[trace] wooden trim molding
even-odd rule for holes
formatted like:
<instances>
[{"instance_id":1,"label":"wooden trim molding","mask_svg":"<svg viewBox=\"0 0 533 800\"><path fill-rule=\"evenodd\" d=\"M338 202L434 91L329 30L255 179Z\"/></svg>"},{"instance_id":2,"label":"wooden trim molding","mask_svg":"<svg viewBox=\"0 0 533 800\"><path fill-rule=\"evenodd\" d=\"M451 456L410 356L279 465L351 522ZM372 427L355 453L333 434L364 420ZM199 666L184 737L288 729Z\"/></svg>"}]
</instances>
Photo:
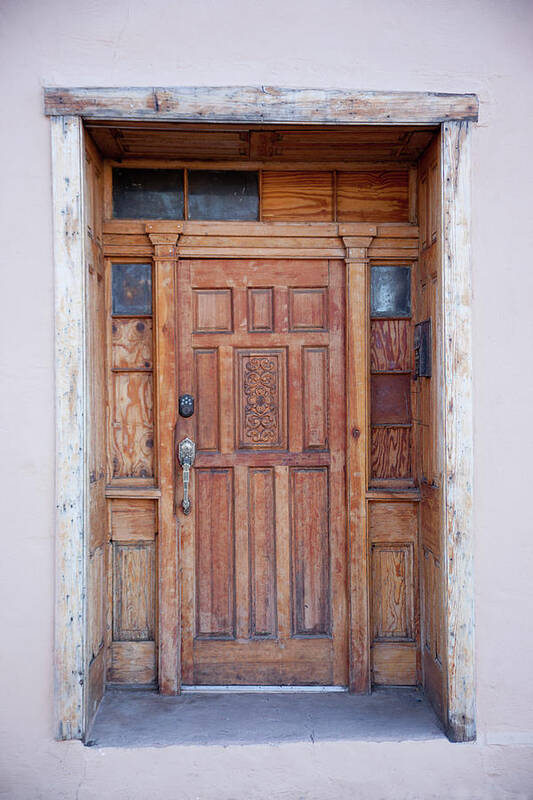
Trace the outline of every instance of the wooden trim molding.
<instances>
[{"instance_id":1,"label":"wooden trim molding","mask_svg":"<svg viewBox=\"0 0 533 800\"><path fill-rule=\"evenodd\" d=\"M52 168L53 172L53 227L55 278L56 473L55 480L56 508L55 677L55 731L58 739L83 738L85 722L85 686L88 680L85 674L86 620L86 543L85 539L88 478L85 411L87 400L86 377L85 283L84 274L85 253L83 219L84 153L82 120L78 117L55 117L51 122Z\"/></svg>"},{"instance_id":2,"label":"wooden trim molding","mask_svg":"<svg viewBox=\"0 0 533 800\"><path fill-rule=\"evenodd\" d=\"M478 121L478 100L476 94L451 94L428 92L390 92L305 88L287 88L271 86L230 86L226 87L185 87L73 88L45 87L44 92L44 113L51 116L62 115L80 115L87 119L102 119L159 120L189 122L279 123L320 124L437 124L449 120Z\"/></svg>"},{"instance_id":3,"label":"wooden trim molding","mask_svg":"<svg viewBox=\"0 0 533 800\"><path fill-rule=\"evenodd\" d=\"M470 741L476 738L475 713L474 635L473 535L473 429L470 230L471 208L471 133L468 122L449 122L442 126L443 256L444 384L445 388L444 451L445 474L444 489L444 531L447 568L445 572L447 604L447 658L448 736L454 741Z\"/></svg>"},{"instance_id":4,"label":"wooden trim molding","mask_svg":"<svg viewBox=\"0 0 533 800\"><path fill-rule=\"evenodd\" d=\"M347 487L349 621L349 690L354 693L368 693L371 687L370 676L370 621L366 493L368 485L368 356L369 322L368 305L360 300L368 297L369 270L367 250L372 241L372 236L343 236L346 253L346 370L347 404L346 459Z\"/></svg>"}]
</instances>

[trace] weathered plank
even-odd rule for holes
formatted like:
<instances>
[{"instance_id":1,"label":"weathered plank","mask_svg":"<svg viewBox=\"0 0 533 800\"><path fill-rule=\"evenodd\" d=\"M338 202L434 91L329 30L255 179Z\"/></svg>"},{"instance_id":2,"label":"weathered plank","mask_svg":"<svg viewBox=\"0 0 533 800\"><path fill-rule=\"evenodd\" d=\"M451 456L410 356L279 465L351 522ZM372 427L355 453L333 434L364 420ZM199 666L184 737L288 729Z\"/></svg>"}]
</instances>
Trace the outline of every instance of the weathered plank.
<instances>
[{"instance_id":1,"label":"weathered plank","mask_svg":"<svg viewBox=\"0 0 533 800\"><path fill-rule=\"evenodd\" d=\"M448 570L446 577L447 587L448 734L454 741L469 741L475 738L474 620L473 573L473 524L472 515L473 457L471 290L470 234L471 200L471 161L470 128L467 122L453 122L442 126L442 140L444 313L445 403L445 479L444 484L446 524L445 528Z\"/></svg>"},{"instance_id":2,"label":"weathered plank","mask_svg":"<svg viewBox=\"0 0 533 800\"><path fill-rule=\"evenodd\" d=\"M153 119L183 121L244 122L270 123L274 122L358 124L373 123L396 124L433 124L451 120L478 120L478 101L476 95L423 92L384 92L335 89L287 88L268 86L231 86L224 87L59 88L50 86L44 89L44 108L47 115L81 115L87 118L136 119Z\"/></svg>"},{"instance_id":3,"label":"weathered plank","mask_svg":"<svg viewBox=\"0 0 533 800\"><path fill-rule=\"evenodd\" d=\"M86 631L85 618L86 566L86 521L85 495L88 484L88 466L86 462L85 377L85 283L83 273L85 261L85 242L83 201L84 165L83 128L78 117L57 117L52 120L53 218L55 273L55 332L56 417L56 565L55 662L55 732L58 739L83 738L85 721L84 704Z\"/></svg>"}]
</instances>

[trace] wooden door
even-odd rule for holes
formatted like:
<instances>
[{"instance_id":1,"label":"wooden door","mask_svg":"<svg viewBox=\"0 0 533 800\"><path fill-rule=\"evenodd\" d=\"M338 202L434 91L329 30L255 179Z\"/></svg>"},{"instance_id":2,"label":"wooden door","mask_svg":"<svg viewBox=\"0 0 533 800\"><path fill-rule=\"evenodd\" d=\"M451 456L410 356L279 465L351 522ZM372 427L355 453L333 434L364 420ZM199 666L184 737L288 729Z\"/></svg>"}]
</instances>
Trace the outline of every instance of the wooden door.
<instances>
[{"instance_id":1,"label":"wooden door","mask_svg":"<svg viewBox=\"0 0 533 800\"><path fill-rule=\"evenodd\" d=\"M182 620L181 666L184 685L294 685L303 684L346 685L348 681L345 491L344 262L323 260L201 259L178 262L177 331L179 394L190 393L195 397L195 416L178 420L176 442L189 435L197 445L196 461L191 472L191 514L186 516L179 505L182 497L182 471L177 467L177 510L180 532L180 568Z\"/></svg>"}]
</instances>

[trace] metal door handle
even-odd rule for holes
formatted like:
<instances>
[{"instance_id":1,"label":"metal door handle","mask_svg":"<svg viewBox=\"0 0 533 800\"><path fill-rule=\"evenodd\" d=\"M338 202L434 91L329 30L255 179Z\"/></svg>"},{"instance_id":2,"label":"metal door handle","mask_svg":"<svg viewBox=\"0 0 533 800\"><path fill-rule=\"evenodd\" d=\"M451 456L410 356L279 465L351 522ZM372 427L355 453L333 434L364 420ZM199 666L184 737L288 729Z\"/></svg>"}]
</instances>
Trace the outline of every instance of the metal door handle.
<instances>
[{"instance_id":1,"label":"metal door handle","mask_svg":"<svg viewBox=\"0 0 533 800\"><path fill-rule=\"evenodd\" d=\"M189 492L190 470L194 463L196 448L195 443L187 437L179 442L178 449L178 460L182 468L183 474L183 495L182 506L184 514L188 515L191 509L191 505L189 497Z\"/></svg>"}]
</instances>

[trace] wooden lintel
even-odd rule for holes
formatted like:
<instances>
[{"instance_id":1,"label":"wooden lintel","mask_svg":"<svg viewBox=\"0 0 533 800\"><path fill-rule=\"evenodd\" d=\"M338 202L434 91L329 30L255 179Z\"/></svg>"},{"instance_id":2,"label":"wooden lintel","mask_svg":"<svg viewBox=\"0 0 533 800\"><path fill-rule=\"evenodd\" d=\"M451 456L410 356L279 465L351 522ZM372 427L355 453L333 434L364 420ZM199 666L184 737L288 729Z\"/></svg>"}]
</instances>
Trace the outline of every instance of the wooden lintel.
<instances>
[{"instance_id":1,"label":"wooden lintel","mask_svg":"<svg viewBox=\"0 0 533 800\"><path fill-rule=\"evenodd\" d=\"M230 86L226 87L106 87L102 88L48 87L44 88L44 111L47 116L78 115L90 119L114 119L254 123L390 124L438 124L449 120L478 121L478 97L474 94L452 94L428 92L397 92L357 91L344 89L290 88L270 86Z\"/></svg>"}]
</instances>

